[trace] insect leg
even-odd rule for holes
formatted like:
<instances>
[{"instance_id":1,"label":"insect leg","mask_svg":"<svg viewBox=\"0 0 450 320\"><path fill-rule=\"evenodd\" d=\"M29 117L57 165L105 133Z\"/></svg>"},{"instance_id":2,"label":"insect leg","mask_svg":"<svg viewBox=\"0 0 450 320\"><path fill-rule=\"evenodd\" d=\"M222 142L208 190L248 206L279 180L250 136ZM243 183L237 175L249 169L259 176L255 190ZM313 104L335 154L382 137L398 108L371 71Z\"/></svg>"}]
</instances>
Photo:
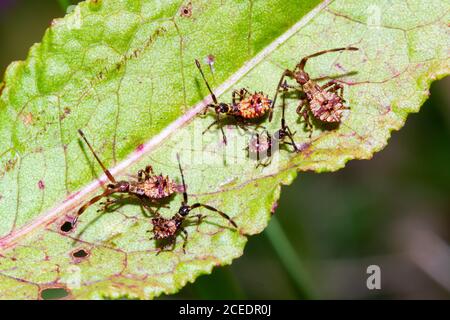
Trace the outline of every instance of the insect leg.
<instances>
[{"instance_id":1,"label":"insect leg","mask_svg":"<svg viewBox=\"0 0 450 320\"><path fill-rule=\"evenodd\" d=\"M272 154L272 148L273 144L272 141L273 143L272 137L268 131L266 131L266 135L268 146L267 153L267 157L270 158L271 158Z\"/></svg>"},{"instance_id":2,"label":"insect leg","mask_svg":"<svg viewBox=\"0 0 450 320\"><path fill-rule=\"evenodd\" d=\"M277 86L276 92L271 104L269 114L269 122L272 120L274 107L276 102L277 97L280 90L283 86L283 84L285 77L290 77L292 78L294 74L293 73L293 72L287 69L283 72L283 73L281 77Z\"/></svg>"},{"instance_id":3,"label":"insect leg","mask_svg":"<svg viewBox=\"0 0 450 320\"><path fill-rule=\"evenodd\" d=\"M223 126L220 126L221 134L222 132L223 142L226 146L227 144L227 139L224 131ZM219 116L218 117L219 119Z\"/></svg>"},{"instance_id":4,"label":"insect leg","mask_svg":"<svg viewBox=\"0 0 450 320\"><path fill-rule=\"evenodd\" d=\"M159 217L159 214L157 210L156 211L148 205L145 201L145 196L142 196L134 194L139 200L143 208L144 208L150 212L150 213L156 217Z\"/></svg>"},{"instance_id":5,"label":"insect leg","mask_svg":"<svg viewBox=\"0 0 450 320\"><path fill-rule=\"evenodd\" d=\"M218 112L217 114L217 117L215 121L210 124L202 133L203 134L205 134L210 128L216 124L219 124L220 126L220 129L223 137L223 141L226 146L227 142L226 136L224 131L223 126L220 125L220 116Z\"/></svg>"},{"instance_id":6,"label":"insect leg","mask_svg":"<svg viewBox=\"0 0 450 320\"><path fill-rule=\"evenodd\" d=\"M203 207L209 210L217 213L223 217L223 218L228 220L235 228L237 228L237 224L225 213L211 206L204 204L200 203L196 203L190 206L190 208L191 210L199 207Z\"/></svg>"},{"instance_id":7,"label":"insect leg","mask_svg":"<svg viewBox=\"0 0 450 320\"><path fill-rule=\"evenodd\" d=\"M295 131L293 134L291 131L289 127L289 126L286 125L285 116L285 96L283 96L282 116L281 123L281 129L280 131L284 133L288 136L291 141L293 147L295 152L298 152L298 149L293 139L294 134L295 136Z\"/></svg>"},{"instance_id":8,"label":"insect leg","mask_svg":"<svg viewBox=\"0 0 450 320\"><path fill-rule=\"evenodd\" d=\"M343 94L344 86L341 84L336 82L326 91L333 92L337 92L338 96L344 101Z\"/></svg>"},{"instance_id":9,"label":"insect leg","mask_svg":"<svg viewBox=\"0 0 450 320\"><path fill-rule=\"evenodd\" d=\"M246 96L250 95L250 94L249 90L245 88L241 88L240 91L240 93L241 99L246 97Z\"/></svg>"},{"instance_id":10,"label":"insect leg","mask_svg":"<svg viewBox=\"0 0 450 320\"><path fill-rule=\"evenodd\" d=\"M340 83L335 80L331 80L322 86L321 88L326 91L329 92L335 93L335 91L344 103L345 101L345 100L343 96L344 86Z\"/></svg>"},{"instance_id":11,"label":"insect leg","mask_svg":"<svg viewBox=\"0 0 450 320\"><path fill-rule=\"evenodd\" d=\"M81 207L79 209L77 213L77 215L72 222L72 226L74 226L76 223L80 215L81 216L83 214L86 209L100 200L105 197L107 197L112 194L118 192L119 192L119 188L113 188L105 190L101 195L96 196L91 199Z\"/></svg>"},{"instance_id":12,"label":"insect leg","mask_svg":"<svg viewBox=\"0 0 450 320\"><path fill-rule=\"evenodd\" d=\"M167 239L167 243L163 243L162 246L158 247L156 255L157 257L161 252L168 251L173 251L175 247L176 243L176 239L173 237L169 237L171 238L165 238ZM173 246L169 249L168 250L166 249L169 245ZM154 237L149 240L156 240Z\"/></svg>"},{"instance_id":13,"label":"insect leg","mask_svg":"<svg viewBox=\"0 0 450 320\"><path fill-rule=\"evenodd\" d=\"M235 105L238 101L239 100L240 102L241 98L238 91L237 90L233 90L232 93L232 104ZM240 96L238 97L235 96Z\"/></svg>"},{"instance_id":14,"label":"insect leg","mask_svg":"<svg viewBox=\"0 0 450 320\"><path fill-rule=\"evenodd\" d=\"M154 173L153 169L151 165L148 165L147 167L146 165L145 172L147 175L148 178L150 175L154 175Z\"/></svg>"},{"instance_id":15,"label":"insect leg","mask_svg":"<svg viewBox=\"0 0 450 320\"><path fill-rule=\"evenodd\" d=\"M331 80L329 81L320 87L324 90L325 90L330 87L334 86L334 85L338 83L334 80Z\"/></svg>"},{"instance_id":16,"label":"insect leg","mask_svg":"<svg viewBox=\"0 0 450 320\"><path fill-rule=\"evenodd\" d=\"M257 158L258 163L260 159L260 152L259 148L260 144L260 137L259 133L256 133L256 143L257 147L256 148L257 152L256 156Z\"/></svg>"},{"instance_id":17,"label":"insect leg","mask_svg":"<svg viewBox=\"0 0 450 320\"><path fill-rule=\"evenodd\" d=\"M151 165L147 165L149 166L146 166L145 170L139 170L138 173L138 182L142 182L145 180L149 179L151 175L154 175L154 173L153 169Z\"/></svg>"},{"instance_id":18,"label":"insect leg","mask_svg":"<svg viewBox=\"0 0 450 320\"><path fill-rule=\"evenodd\" d=\"M310 120L307 105L307 100L300 100L300 102L296 110L297 114L303 118L305 122L305 126L307 130L308 132L309 130L309 138L311 138L312 134L312 124Z\"/></svg>"},{"instance_id":19,"label":"insect leg","mask_svg":"<svg viewBox=\"0 0 450 320\"><path fill-rule=\"evenodd\" d=\"M268 144L265 157L263 161L259 161L256 167L257 169L260 165L262 167L266 167L270 165L272 161L272 154L273 142L275 141L267 130L266 131L266 143Z\"/></svg>"},{"instance_id":20,"label":"insect leg","mask_svg":"<svg viewBox=\"0 0 450 320\"><path fill-rule=\"evenodd\" d=\"M203 134L204 134L213 126L219 122L217 119L209 125L202 133Z\"/></svg>"},{"instance_id":21,"label":"insect leg","mask_svg":"<svg viewBox=\"0 0 450 320\"><path fill-rule=\"evenodd\" d=\"M123 198L124 197L120 197L117 199L113 199L107 198L106 201L98 203L102 206L101 208L96 211L98 212L106 212L109 208L110 207L115 204L120 202Z\"/></svg>"},{"instance_id":22,"label":"insect leg","mask_svg":"<svg viewBox=\"0 0 450 320\"><path fill-rule=\"evenodd\" d=\"M344 86L342 85L340 85L339 89L337 90L339 90L338 94L341 98L344 102L345 101L344 96L343 98L344 94Z\"/></svg>"},{"instance_id":23,"label":"insect leg","mask_svg":"<svg viewBox=\"0 0 450 320\"><path fill-rule=\"evenodd\" d=\"M305 99L301 99L299 102L299 104L296 110L296 113L301 116L302 116L302 109L307 106L306 105L307 101Z\"/></svg>"},{"instance_id":24,"label":"insect leg","mask_svg":"<svg viewBox=\"0 0 450 320\"><path fill-rule=\"evenodd\" d=\"M137 176L138 174L138 182L142 182L144 181L144 177L143 176L144 174L143 170L139 170Z\"/></svg>"},{"instance_id":25,"label":"insect leg","mask_svg":"<svg viewBox=\"0 0 450 320\"><path fill-rule=\"evenodd\" d=\"M296 132L292 133L289 127L287 125L286 128L287 132L286 132L291 142L292 143L288 143L291 144L293 147L295 152L299 152L299 151L295 142L294 143L293 135L294 137L295 133Z\"/></svg>"},{"instance_id":26,"label":"insect leg","mask_svg":"<svg viewBox=\"0 0 450 320\"><path fill-rule=\"evenodd\" d=\"M188 232L183 228L180 229L182 233L184 236L184 240L182 249L184 254L186 253L186 250L185 250L188 240Z\"/></svg>"},{"instance_id":27,"label":"insect leg","mask_svg":"<svg viewBox=\"0 0 450 320\"><path fill-rule=\"evenodd\" d=\"M259 166L263 167L266 167L270 165L272 160L272 158L268 157L268 159L267 157L263 163L263 161L259 162L256 168L261 167Z\"/></svg>"}]
</instances>

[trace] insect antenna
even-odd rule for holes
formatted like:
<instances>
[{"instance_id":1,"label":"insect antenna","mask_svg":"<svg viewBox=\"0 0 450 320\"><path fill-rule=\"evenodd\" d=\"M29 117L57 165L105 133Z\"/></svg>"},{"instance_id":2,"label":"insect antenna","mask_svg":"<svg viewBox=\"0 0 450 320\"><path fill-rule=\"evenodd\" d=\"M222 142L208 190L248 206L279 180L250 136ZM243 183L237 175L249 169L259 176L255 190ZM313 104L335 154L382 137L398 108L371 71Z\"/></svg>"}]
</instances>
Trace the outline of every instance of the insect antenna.
<instances>
[{"instance_id":1,"label":"insect antenna","mask_svg":"<svg viewBox=\"0 0 450 320\"><path fill-rule=\"evenodd\" d=\"M182 180L183 188L183 205L186 205L188 202L188 196L187 194L185 181L183 172L180 160L180 157L178 153L177 154L177 159L181 176Z\"/></svg>"},{"instance_id":2,"label":"insect antenna","mask_svg":"<svg viewBox=\"0 0 450 320\"><path fill-rule=\"evenodd\" d=\"M97 155L93 148L85 136L82 130L78 128L78 132L80 135L84 140L93 154L96 159L102 168L104 172L110 181L115 184L116 183L117 183L115 179L110 172L104 165Z\"/></svg>"},{"instance_id":3,"label":"insect antenna","mask_svg":"<svg viewBox=\"0 0 450 320\"><path fill-rule=\"evenodd\" d=\"M359 50L359 48L353 47L341 47L343 48L338 48L320 51L316 53L310 55L303 58L297 66L300 70L304 70L304 68L308 59L322 55L327 53L341 51L349 50L350 51L354 51Z\"/></svg>"},{"instance_id":4,"label":"insect antenna","mask_svg":"<svg viewBox=\"0 0 450 320\"><path fill-rule=\"evenodd\" d=\"M215 106L219 105L218 101L209 84L207 80L201 67L200 63L196 58L195 61L196 65L199 70L206 85L210 93L212 98L215 105ZM216 111L217 116L216 117L216 121L207 128L203 133L209 130L210 127L214 124L220 122L220 117L219 112ZM223 137L223 141L226 146L227 142L227 141L225 133L222 126L220 128ZM205 110L209 107L214 107L214 105L209 104Z\"/></svg>"},{"instance_id":5,"label":"insect antenna","mask_svg":"<svg viewBox=\"0 0 450 320\"><path fill-rule=\"evenodd\" d=\"M191 206L190 207L191 210L197 208L202 207L211 211L217 213L225 219L229 221L235 228L238 228L236 222L224 212L217 209L216 208L206 204L200 203L196 203Z\"/></svg>"},{"instance_id":6,"label":"insect antenna","mask_svg":"<svg viewBox=\"0 0 450 320\"><path fill-rule=\"evenodd\" d=\"M218 101L209 84L204 74L200 64L198 60L196 58L195 61L196 65L199 70L206 85L210 93L214 103L217 104L218 104Z\"/></svg>"}]
</instances>

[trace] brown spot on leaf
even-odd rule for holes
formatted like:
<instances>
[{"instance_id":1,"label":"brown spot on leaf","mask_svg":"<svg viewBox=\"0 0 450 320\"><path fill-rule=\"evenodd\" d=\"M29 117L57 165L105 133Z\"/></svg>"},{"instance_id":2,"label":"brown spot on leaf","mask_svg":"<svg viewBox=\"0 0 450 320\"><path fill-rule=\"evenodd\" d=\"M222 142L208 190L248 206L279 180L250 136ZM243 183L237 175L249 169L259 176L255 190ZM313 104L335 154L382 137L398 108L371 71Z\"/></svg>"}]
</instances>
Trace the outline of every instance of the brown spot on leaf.
<instances>
[{"instance_id":1,"label":"brown spot on leaf","mask_svg":"<svg viewBox=\"0 0 450 320\"><path fill-rule=\"evenodd\" d=\"M88 4L91 10L92 9L98 9L101 5L101 0L89 0L88 3Z\"/></svg>"},{"instance_id":2,"label":"brown spot on leaf","mask_svg":"<svg viewBox=\"0 0 450 320\"><path fill-rule=\"evenodd\" d=\"M38 181L38 186L40 190L41 190L45 189L45 185L43 181L41 180Z\"/></svg>"},{"instance_id":3,"label":"brown spot on leaf","mask_svg":"<svg viewBox=\"0 0 450 320\"><path fill-rule=\"evenodd\" d=\"M3 82L1 82L0 85L0 97L5 87L5 83Z\"/></svg>"},{"instance_id":4,"label":"brown spot on leaf","mask_svg":"<svg viewBox=\"0 0 450 320\"><path fill-rule=\"evenodd\" d=\"M34 122L33 114L30 112L23 114L20 115L20 118L25 125L28 126L33 124Z\"/></svg>"},{"instance_id":5,"label":"brown spot on leaf","mask_svg":"<svg viewBox=\"0 0 450 320\"><path fill-rule=\"evenodd\" d=\"M65 107L62 114L60 116L60 120L64 120L69 114L70 116L71 110L71 109L67 107Z\"/></svg>"},{"instance_id":6,"label":"brown spot on leaf","mask_svg":"<svg viewBox=\"0 0 450 320\"><path fill-rule=\"evenodd\" d=\"M93 11L98 11L102 6L102 1L100 0L89 0L87 1L88 5L88 8Z\"/></svg>"},{"instance_id":7,"label":"brown spot on leaf","mask_svg":"<svg viewBox=\"0 0 450 320\"><path fill-rule=\"evenodd\" d=\"M180 16L184 17L189 18L192 16L192 4L190 1L189 3L185 5L180 8Z\"/></svg>"},{"instance_id":8,"label":"brown spot on leaf","mask_svg":"<svg viewBox=\"0 0 450 320\"><path fill-rule=\"evenodd\" d=\"M136 147L136 152L141 152L144 148L144 144L139 144L141 145L138 145L137 149Z\"/></svg>"},{"instance_id":9,"label":"brown spot on leaf","mask_svg":"<svg viewBox=\"0 0 450 320\"><path fill-rule=\"evenodd\" d=\"M209 65L211 71L214 75L214 64L216 60L215 56L211 54L210 54L205 57L205 63Z\"/></svg>"},{"instance_id":10,"label":"brown spot on leaf","mask_svg":"<svg viewBox=\"0 0 450 320\"><path fill-rule=\"evenodd\" d=\"M214 63L216 59L214 55L210 54L206 56L205 61L206 64L210 65L214 64Z\"/></svg>"},{"instance_id":11,"label":"brown spot on leaf","mask_svg":"<svg viewBox=\"0 0 450 320\"><path fill-rule=\"evenodd\" d=\"M272 216L275 212L278 206L278 202L276 200L272 205L271 210L271 211Z\"/></svg>"},{"instance_id":12,"label":"brown spot on leaf","mask_svg":"<svg viewBox=\"0 0 450 320\"><path fill-rule=\"evenodd\" d=\"M383 109L382 115L386 115L392 111L392 109L391 105L387 105L385 106L384 107L384 111Z\"/></svg>"},{"instance_id":13,"label":"brown spot on leaf","mask_svg":"<svg viewBox=\"0 0 450 320\"><path fill-rule=\"evenodd\" d=\"M301 153L305 155L305 157L309 157L310 156L312 152L311 145L310 143L302 143L298 148Z\"/></svg>"},{"instance_id":14,"label":"brown spot on leaf","mask_svg":"<svg viewBox=\"0 0 450 320\"><path fill-rule=\"evenodd\" d=\"M15 158L13 159L11 159L6 162L5 167L5 171L7 172L13 170L17 162L17 159Z\"/></svg>"},{"instance_id":15,"label":"brown spot on leaf","mask_svg":"<svg viewBox=\"0 0 450 320\"><path fill-rule=\"evenodd\" d=\"M335 65L337 68L338 69L344 72L347 70L339 63L336 63Z\"/></svg>"}]
</instances>

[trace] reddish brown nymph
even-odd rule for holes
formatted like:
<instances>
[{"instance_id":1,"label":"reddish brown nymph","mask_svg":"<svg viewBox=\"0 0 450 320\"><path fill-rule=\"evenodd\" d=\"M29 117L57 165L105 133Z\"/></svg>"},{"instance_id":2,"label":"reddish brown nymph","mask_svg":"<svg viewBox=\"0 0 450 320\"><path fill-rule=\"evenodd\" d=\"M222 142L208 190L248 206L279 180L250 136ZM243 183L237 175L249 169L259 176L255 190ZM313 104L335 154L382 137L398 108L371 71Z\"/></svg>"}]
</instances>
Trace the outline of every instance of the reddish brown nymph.
<instances>
[{"instance_id":1,"label":"reddish brown nymph","mask_svg":"<svg viewBox=\"0 0 450 320\"><path fill-rule=\"evenodd\" d=\"M335 80L331 80L323 85L319 85L316 80L311 79L309 74L305 70L305 66L308 59L322 55L326 53L346 50L351 51L359 50L358 48L352 47L346 47L321 51L303 58L296 66L294 70L286 69L283 74L278 84L277 89L271 108L269 119L271 120L272 116L272 111L276 101L277 96L280 90L285 91L291 88L302 91L305 95L305 99L301 99L297 109L297 113L304 118L306 125L310 131L310 136L312 131L312 125L309 119L309 111L313 117L323 122L330 123L340 123L342 119L343 111L349 108L344 105L345 101L343 95L343 86ZM298 88L288 85L285 80L285 76L294 79L301 88Z\"/></svg>"},{"instance_id":2,"label":"reddish brown nymph","mask_svg":"<svg viewBox=\"0 0 450 320\"><path fill-rule=\"evenodd\" d=\"M195 60L197 66L208 89L212 97L213 103L206 105L205 112L210 108L212 108L216 115L216 120L207 127L203 134L210 129L213 125L218 124L220 125L221 120L220 116L221 114L233 117L236 121L236 125L245 128L245 125L249 125L249 120L260 119L267 115L271 109L272 101L262 92L258 92L250 93L247 89L243 88L239 90L234 90L232 93L232 102L230 103L219 102L211 89L198 60ZM227 141L222 126L220 126L222 133L225 145Z\"/></svg>"},{"instance_id":3,"label":"reddish brown nymph","mask_svg":"<svg viewBox=\"0 0 450 320\"><path fill-rule=\"evenodd\" d=\"M169 197L176 192L182 192L181 187L167 176L161 175L163 174L155 175L151 166L147 166L144 170L139 170L137 176L137 181L117 181L107 168L104 165L97 155L82 131L78 130L79 133L93 154L99 164L110 181L105 191L99 195L94 197L77 210L77 215L71 224L74 226L79 217L88 207L106 197L107 199L103 204L103 211L118 201L107 198L111 195L117 193L128 194L137 197L141 202L144 207L153 212L153 211L149 206L148 202L155 204L165 198Z\"/></svg>"}]
</instances>

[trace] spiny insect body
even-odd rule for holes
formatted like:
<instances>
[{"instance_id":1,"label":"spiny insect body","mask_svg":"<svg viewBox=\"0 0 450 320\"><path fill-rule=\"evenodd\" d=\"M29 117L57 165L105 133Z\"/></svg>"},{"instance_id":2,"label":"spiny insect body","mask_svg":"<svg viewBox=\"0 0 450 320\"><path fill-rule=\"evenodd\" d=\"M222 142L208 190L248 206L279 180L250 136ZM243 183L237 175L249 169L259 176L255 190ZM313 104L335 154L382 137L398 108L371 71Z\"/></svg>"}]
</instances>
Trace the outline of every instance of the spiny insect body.
<instances>
[{"instance_id":1,"label":"spiny insect body","mask_svg":"<svg viewBox=\"0 0 450 320\"><path fill-rule=\"evenodd\" d=\"M82 130L77 130L86 143L108 178L110 182L103 193L94 197L78 209L76 218L73 220L72 225L75 225L80 215L90 206L102 199L116 193L122 193L129 194L138 198L141 202L149 211L153 211L148 205L147 201L155 203L169 197L176 192L182 192L181 187L167 176L159 175L154 174L152 167L148 166L143 170L139 170L137 176L137 181L117 181L107 168L104 165L97 155L85 136ZM103 210L117 201L108 199L106 202L103 202Z\"/></svg>"},{"instance_id":2,"label":"spiny insect body","mask_svg":"<svg viewBox=\"0 0 450 320\"><path fill-rule=\"evenodd\" d=\"M285 97L283 94L283 101L281 123L281 128L272 135L266 130L262 131L266 135L257 133L253 135L249 142L247 149L250 154L255 155L258 162L257 167L261 165L266 166L270 163L272 154L274 150L275 146L278 147L282 144L291 145L294 152L300 152L293 138L296 132L292 132L289 127L286 123L285 116ZM265 155L266 160L264 163L260 161L261 155ZM287 137L290 140L286 141Z\"/></svg>"},{"instance_id":3,"label":"spiny insect body","mask_svg":"<svg viewBox=\"0 0 450 320\"><path fill-rule=\"evenodd\" d=\"M222 114L230 116L235 118L236 124L244 128L244 124L248 124L248 120L258 119L262 118L269 112L272 102L263 92L258 92L250 93L247 89L243 88L239 90L234 90L232 93L232 103L219 102L208 83L198 60L194 60L210 93L214 103L206 105L205 112L210 108L214 109L217 117L215 121L208 126L204 133L210 129L214 124L220 124L220 115ZM225 134L222 127L220 127L223 137L224 144L227 142Z\"/></svg>"},{"instance_id":4,"label":"spiny insect body","mask_svg":"<svg viewBox=\"0 0 450 320\"><path fill-rule=\"evenodd\" d=\"M178 153L177 158L183 186L183 199L177 213L176 213L170 218L161 217L158 212L155 213L155 217L151 220L153 227L153 237L150 239L161 240L167 240L168 242L162 247L158 253L162 251L168 245L172 244L172 249L175 244L176 236L181 232L183 235L184 240L183 247L183 253L185 250L188 238L188 233L184 227L183 223L193 209L202 207L218 214L229 222L233 227L237 228L237 224L225 213L209 205L201 203L195 203L189 206L188 200L188 196L183 172ZM199 221L204 217L201 215L195 215Z\"/></svg>"},{"instance_id":5,"label":"spiny insect body","mask_svg":"<svg viewBox=\"0 0 450 320\"><path fill-rule=\"evenodd\" d=\"M344 105L345 101L343 94L343 86L335 80L331 80L323 85L319 85L315 80L311 79L309 74L305 70L305 66L308 59L322 55L326 53L348 50L351 51L359 50L358 48L352 47L347 47L321 51L303 58L296 66L294 70L286 69L283 73L277 87L276 93L271 106L269 121L272 117L272 112L278 94L281 90L285 91L291 88L302 91L305 95L305 99L301 99L296 111L301 116L304 118L306 124L310 130L311 135L312 125L309 119L309 110L314 117L322 122L331 123L340 123L342 118L343 113L348 107ZM301 88L298 88L288 85L284 79L287 77L294 79Z\"/></svg>"}]
</instances>

